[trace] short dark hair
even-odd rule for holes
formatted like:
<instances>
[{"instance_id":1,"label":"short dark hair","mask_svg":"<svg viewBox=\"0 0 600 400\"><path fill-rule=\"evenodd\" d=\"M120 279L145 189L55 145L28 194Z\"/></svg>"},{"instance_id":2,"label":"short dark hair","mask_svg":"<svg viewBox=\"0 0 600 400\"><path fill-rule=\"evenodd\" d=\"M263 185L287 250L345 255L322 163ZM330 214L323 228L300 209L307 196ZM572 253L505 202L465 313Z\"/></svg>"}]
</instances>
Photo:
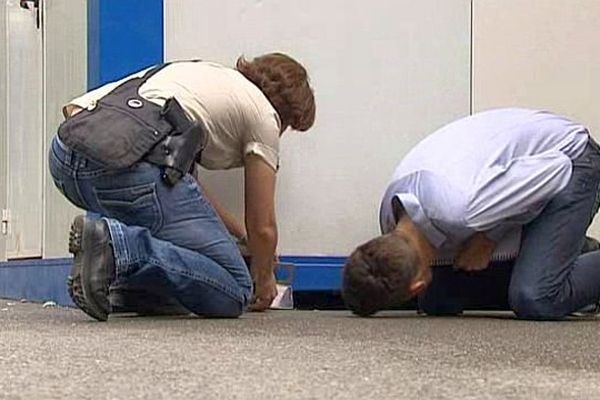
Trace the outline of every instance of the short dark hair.
<instances>
[{"instance_id":1,"label":"short dark hair","mask_svg":"<svg viewBox=\"0 0 600 400\"><path fill-rule=\"evenodd\" d=\"M342 295L347 306L353 313L363 317L371 315L378 311L400 303L410 298L410 286L418 272L418 255L416 251L402 235L389 233L371 240L358 247L349 257L344 267Z\"/></svg>"}]
</instances>

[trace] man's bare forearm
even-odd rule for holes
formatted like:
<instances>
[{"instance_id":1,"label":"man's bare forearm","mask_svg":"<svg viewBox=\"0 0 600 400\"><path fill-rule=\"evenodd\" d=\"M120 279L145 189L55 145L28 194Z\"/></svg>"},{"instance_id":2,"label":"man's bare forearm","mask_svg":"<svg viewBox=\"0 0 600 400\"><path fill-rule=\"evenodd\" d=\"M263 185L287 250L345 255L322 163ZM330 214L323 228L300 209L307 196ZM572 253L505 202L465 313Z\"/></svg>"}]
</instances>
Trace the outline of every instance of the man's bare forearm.
<instances>
[{"instance_id":1,"label":"man's bare forearm","mask_svg":"<svg viewBox=\"0 0 600 400\"><path fill-rule=\"evenodd\" d=\"M277 237L277 231L276 227L270 227L260 228L255 230L249 227L248 232L248 247L252 258L251 267L253 278L257 280L265 279L273 274L274 260L274 256L276 251Z\"/></svg>"}]
</instances>

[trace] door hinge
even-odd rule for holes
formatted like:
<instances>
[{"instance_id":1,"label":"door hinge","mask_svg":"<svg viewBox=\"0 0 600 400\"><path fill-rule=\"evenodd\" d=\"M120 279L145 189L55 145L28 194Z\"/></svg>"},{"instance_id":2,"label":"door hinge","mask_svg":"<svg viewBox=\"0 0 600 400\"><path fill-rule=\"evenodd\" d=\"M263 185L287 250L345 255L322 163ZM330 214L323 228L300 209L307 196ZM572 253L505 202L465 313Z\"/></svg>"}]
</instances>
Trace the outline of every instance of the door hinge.
<instances>
[{"instance_id":1,"label":"door hinge","mask_svg":"<svg viewBox=\"0 0 600 400\"><path fill-rule=\"evenodd\" d=\"M20 6L21 8L35 12L36 21L36 25L37 29L40 29L41 18L40 17L40 0L20 0Z\"/></svg>"},{"instance_id":2,"label":"door hinge","mask_svg":"<svg viewBox=\"0 0 600 400\"><path fill-rule=\"evenodd\" d=\"M4 235L8 235L8 228L10 217L10 210L6 209L2 209L1 218L1 234Z\"/></svg>"}]
</instances>

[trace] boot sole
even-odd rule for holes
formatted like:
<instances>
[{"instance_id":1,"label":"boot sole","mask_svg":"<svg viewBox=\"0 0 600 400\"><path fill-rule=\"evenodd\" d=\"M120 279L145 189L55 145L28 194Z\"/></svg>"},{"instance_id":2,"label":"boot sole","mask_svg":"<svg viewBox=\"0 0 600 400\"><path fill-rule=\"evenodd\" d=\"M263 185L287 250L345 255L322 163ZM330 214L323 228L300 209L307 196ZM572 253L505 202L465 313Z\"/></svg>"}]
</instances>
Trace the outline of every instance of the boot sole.
<instances>
[{"instance_id":1,"label":"boot sole","mask_svg":"<svg viewBox=\"0 0 600 400\"><path fill-rule=\"evenodd\" d=\"M106 321L109 314L93 301L92 297L87 294L92 292L89 286L89 281L85 279L86 271L83 264L83 260L85 256L86 238L90 236L86 234L85 216L77 216L74 220L71 226L69 238L69 252L74 256L71 276L68 282L68 291L73 301L80 309L93 318L100 321ZM82 292L82 299L73 287L78 282ZM79 281L75 282L77 276L79 276Z\"/></svg>"},{"instance_id":2,"label":"boot sole","mask_svg":"<svg viewBox=\"0 0 600 400\"><path fill-rule=\"evenodd\" d=\"M89 315L90 313L86 306L81 287L81 256L78 249L81 249L81 234L84 220L82 216L77 216L71 225L69 237L69 252L74 255L74 257L70 275L67 280L68 293L74 304Z\"/></svg>"}]
</instances>

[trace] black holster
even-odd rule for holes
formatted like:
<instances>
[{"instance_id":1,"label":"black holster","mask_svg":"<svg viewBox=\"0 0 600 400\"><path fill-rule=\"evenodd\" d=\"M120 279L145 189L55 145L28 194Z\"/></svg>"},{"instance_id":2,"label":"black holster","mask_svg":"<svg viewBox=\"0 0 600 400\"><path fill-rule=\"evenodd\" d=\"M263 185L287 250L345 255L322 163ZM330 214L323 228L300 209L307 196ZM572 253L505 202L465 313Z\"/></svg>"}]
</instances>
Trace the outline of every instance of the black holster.
<instances>
[{"instance_id":1,"label":"black holster","mask_svg":"<svg viewBox=\"0 0 600 400\"><path fill-rule=\"evenodd\" d=\"M165 104L160 113L173 128L170 134L155 146L143 159L163 167L163 178L168 184L173 185L184 175L192 170L195 160L199 160L205 135L204 129L200 123L188 119L180 104L174 98L170 98Z\"/></svg>"}]
</instances>

